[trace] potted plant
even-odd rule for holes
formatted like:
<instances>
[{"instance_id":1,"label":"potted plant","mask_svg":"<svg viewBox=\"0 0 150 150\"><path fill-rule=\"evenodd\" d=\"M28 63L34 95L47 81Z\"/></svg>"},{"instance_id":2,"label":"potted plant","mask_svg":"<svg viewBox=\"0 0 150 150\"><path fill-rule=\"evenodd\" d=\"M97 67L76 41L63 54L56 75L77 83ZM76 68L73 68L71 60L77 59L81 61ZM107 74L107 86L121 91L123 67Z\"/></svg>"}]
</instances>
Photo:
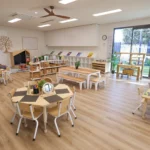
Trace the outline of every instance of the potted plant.
<instances>
[{"instance_id":1,"label":"potted plant","mask_svg":"<svg viewBox=\"0 0 150 150\"><path fill-rule=\"evenodd\" d=\"M119 63L119 55L118 55L115 53L113 53L110 60L112 67L112 74L116 73L115 72L115 68Z\"/></svg>"},{"instance_id":2,"label":"potted plant","mask_svg":"<svg viewBox=\"0 0 150 150\"><path fill-rule=\"evenodd\" d=\"M78 69L80 65L80 61L76 61L78 62L75 62L75 68Z\"/></svg>"},{"instance_id":3,"label":"potted plant","mask_svg":"<svg viewBox=\"0 0 150 150\"><path fill-rule=\"evenodd\" d=\"M45 80L42 80L38 82L38 86L40 91L41 91L43 86L46 82Z\"/></svg>"}]
</instances>

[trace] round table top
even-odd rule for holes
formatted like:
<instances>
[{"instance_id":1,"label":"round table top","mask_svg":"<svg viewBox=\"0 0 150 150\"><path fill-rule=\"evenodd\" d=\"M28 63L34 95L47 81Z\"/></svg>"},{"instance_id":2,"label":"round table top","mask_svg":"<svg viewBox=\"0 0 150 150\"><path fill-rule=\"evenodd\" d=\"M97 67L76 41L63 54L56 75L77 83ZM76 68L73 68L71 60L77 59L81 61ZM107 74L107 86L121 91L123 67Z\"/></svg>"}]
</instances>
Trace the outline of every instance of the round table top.
<instances>
[{"instance_id":1,"label":"round table top","mask_svg":"<svg viewBox=\"0 0 150 150\"><path fill-rule=\"evenodd\" d=\"M21 102L22 99L27 95L28 95L30 94L24 94L20 96L21 95L17 96L13 96L12 98L12 102L14 103L18 102L25 103L30 105L31 104L31 105L40 106L42 107L49 106L51 103L46 100L45 98L50 96L54 96L54 95L58 96L63 99L67 98L68 97L72 97L73 95L73 93L69 87L70 86L68 86L64 84L58 84L54 87L54 91L51 92L47 94L38 95L37 99L36 101L32 102L29 100L31 99L26 99L25 101ZM24 87L16 89L16 93L19 92L24 92L26 91L27 93L27 87ZM68 90L66 91L68 92L62 93L57 94L56 91L57 90ZM32 96L37 96L37 95L31 94L29 95Z\"/></svg>"}]
</instances>

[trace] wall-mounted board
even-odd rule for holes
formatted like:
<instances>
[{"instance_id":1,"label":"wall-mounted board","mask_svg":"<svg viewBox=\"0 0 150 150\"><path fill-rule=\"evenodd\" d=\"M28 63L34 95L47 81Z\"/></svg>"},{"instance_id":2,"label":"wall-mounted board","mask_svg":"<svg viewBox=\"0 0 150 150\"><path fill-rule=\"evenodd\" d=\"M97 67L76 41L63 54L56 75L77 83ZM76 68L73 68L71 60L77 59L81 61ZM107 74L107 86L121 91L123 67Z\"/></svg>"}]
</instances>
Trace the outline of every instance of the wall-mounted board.
<instances>
[{"instance_id":1,"label":"wall-mounted board","mask_svg":"<svg viewBox=\"0 0 150 150\"><path fill-rule=\"evenodd\" d=\"M36 50L38 50L38 39L35 37L22 37L22 49Z\"/></svg>"}]
</instances>

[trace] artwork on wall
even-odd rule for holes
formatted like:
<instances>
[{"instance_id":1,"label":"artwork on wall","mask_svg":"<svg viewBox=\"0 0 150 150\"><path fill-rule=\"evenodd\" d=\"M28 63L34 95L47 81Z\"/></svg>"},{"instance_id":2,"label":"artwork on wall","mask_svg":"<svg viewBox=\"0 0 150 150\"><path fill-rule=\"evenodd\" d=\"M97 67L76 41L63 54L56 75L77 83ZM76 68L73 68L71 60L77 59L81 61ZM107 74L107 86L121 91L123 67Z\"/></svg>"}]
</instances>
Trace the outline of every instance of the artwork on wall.
<instances>
[{"instance_id":1,"label":"artwork on wall","mask_svg":"<svg viewBox=\"0 0 150 150\"><path fill-rule=\"evenodd\" d=\"M0 50L4 50L4 53L8 53L9 51L12 47L13 46L12 43L11 39L7 36L0 36Z\"/></svg>"}]
</instances>

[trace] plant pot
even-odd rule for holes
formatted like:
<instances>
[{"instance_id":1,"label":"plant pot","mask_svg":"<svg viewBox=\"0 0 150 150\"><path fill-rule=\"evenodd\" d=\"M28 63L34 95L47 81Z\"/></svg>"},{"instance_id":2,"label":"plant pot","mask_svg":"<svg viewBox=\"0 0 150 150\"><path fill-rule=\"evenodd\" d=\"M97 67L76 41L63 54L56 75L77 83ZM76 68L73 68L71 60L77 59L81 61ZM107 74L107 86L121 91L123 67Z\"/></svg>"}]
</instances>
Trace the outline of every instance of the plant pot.
<instances>
[{"instance_id":1,"label":"plant pot","mask_svg":"<svg viewBox=\"0 0 150 150\"><path fill-rule=\"evenodd\" d=\"M33 94L39 94L39 89L33 89Z\"/></svg>"},{"instance_id":2,"label":"plant pot","mask_svg":"<svg viewBox=\"0 0 150 150\"><path fill-rule=\"evenodd\" d=\"M115 70L112 70L112 74L116 73L115 72Z\"/></svg>"},{"instance_id":3,"label":"plant pot","mask_svg":"<svg viewBox=\"0 0 150 150\"><path fill-rule=\"evenodd\" d=\"M79 66L75 66L75 67L77 70Z\"/></svg>"}]
</instances>

